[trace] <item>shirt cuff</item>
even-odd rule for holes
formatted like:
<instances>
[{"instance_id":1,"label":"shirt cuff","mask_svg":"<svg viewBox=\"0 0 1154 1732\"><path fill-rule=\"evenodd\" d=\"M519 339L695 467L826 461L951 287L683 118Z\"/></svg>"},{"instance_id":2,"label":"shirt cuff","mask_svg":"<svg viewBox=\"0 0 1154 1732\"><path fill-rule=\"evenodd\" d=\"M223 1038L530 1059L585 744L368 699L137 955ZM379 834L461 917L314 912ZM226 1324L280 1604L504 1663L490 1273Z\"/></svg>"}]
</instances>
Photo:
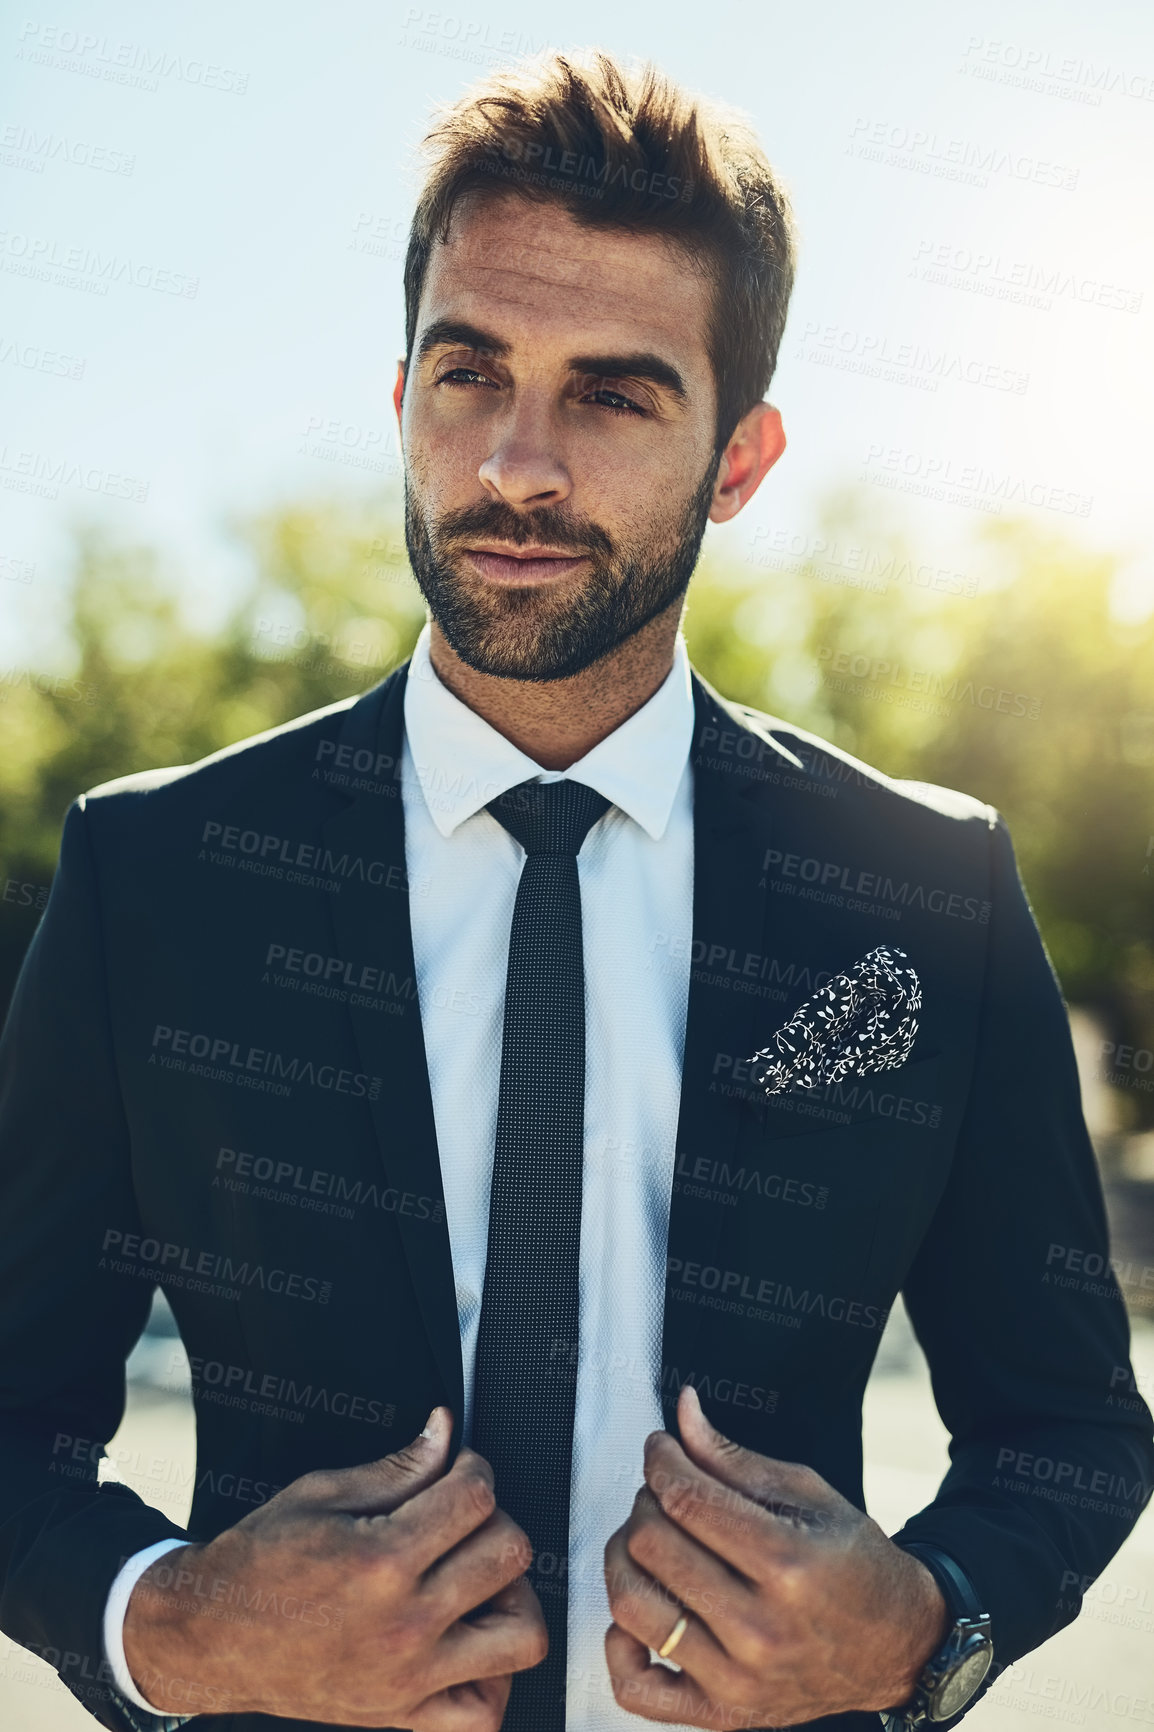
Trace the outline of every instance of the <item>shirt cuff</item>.
<instances>
[{"instance_id":1,"label":"shirt cuff","mask_svg":"<svg viewBox=\"0 0 1154 1732\"><path fill-rule=\"evenodd\" d=\"M187 1545L188 1540L168 1538L135 1553L121 1568L110 1589L103 1617L103 1640L105 1656L111 1671L115 1689L124 1700L150 1717L150 1721L141 1721L125 1709L126 1717L143 1732L173 1732L193 1717L189 1715L171 1715L154 1707L138 1692L128 1667L123 1646L123 1626L130 1596L140 1578L153 1562L174 1549Z\"/></svg>"}]
</instances>

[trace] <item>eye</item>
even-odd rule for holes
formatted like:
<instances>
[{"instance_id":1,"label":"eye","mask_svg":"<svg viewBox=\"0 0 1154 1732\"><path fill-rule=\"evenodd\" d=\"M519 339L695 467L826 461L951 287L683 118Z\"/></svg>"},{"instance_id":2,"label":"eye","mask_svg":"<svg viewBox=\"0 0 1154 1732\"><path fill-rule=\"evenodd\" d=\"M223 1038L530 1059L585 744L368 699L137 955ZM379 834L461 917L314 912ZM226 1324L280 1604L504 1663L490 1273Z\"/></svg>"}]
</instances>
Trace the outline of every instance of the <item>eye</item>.
<instances>
[{"instance_id":1,"label":"eye","mask_svg":"<svg viewBox=\"0 0 1154 1732\"><path fill-rule=\"evenodd\" d=\"M608 388L602 387L590 394L595 399L615 398L617 402L610 402L602 401L599 406L603 407L615 414L645 415L645 411L622 393Z\"/></svg>"},{"instance_id":2,"label":"eye","mask_svg":"<svg viewBox=\"0 0 1154 1732\"><path fill-rule=\"evenodd\" d=\"M622 393L607 387L600 387L586 394L585 400L592 401L612 414L644 416L647 412ZM492 380L478 370L463 365L448 370L436 380L436 385L447 384L454 386L472 386L476 384L499 388Z\"/></svg>"},{"instance_id":3,"label":"eye","mask_svg":"<svg viewBox=\"0 0 1154 1732\"><path fill-rule=\"evenodd\" d=\"M437 384L449 383L455 385L465 385L478 381L483 384L492 385L494 381L490 380L477 370L462 366L451 369L444 374L437 380ZM469 377L460 377L465 374Z\"/></svg>"}]
</instances>

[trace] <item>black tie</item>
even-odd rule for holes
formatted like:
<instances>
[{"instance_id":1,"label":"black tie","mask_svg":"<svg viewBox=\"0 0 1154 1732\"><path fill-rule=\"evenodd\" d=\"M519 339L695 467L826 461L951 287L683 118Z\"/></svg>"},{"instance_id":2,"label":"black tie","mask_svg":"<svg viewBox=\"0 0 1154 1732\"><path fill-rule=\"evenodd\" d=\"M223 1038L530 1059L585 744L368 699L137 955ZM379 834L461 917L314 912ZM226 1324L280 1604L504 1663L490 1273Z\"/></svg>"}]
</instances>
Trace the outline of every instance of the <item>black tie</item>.
<instances>
[{"instance_id":1,"label":"black tie","mask_svg":"<svg viewBox=\"0 0 1154 1732\"><path fill-rule=\"evenodd\" d=\"M514 1674L504 1732L564 1732L567 1634L569 1507L578 1348L579 1263L584 1129L585 1007L581 908L577 855L589 829L611 802L581 782L565 781L520 784L486 808L526 849L511 925L487 1255L475 1364L472 1445L493 1467L497 1501L526 1532L535 1550L529 1578L540 1598L549 1636L549 1654L539 1666Z\"/></svg>"}]
</instances>

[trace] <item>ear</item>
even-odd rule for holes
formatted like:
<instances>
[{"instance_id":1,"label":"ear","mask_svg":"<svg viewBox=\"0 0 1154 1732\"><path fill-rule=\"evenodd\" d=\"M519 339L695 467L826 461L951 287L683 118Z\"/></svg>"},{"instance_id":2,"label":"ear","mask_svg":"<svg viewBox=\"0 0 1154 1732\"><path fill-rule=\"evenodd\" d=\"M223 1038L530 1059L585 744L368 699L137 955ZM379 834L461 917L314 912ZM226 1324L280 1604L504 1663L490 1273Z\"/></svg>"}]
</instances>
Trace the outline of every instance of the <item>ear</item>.
<instances>
[{"instance_id":1,"label":"ear","mask_svg":"<svg viewBox=\"0 0 1154 1732\"><path fill-rule=\"evenodd\" d=\"M398 358L397 373L393 394L393 400L399 428L401 428L402 418L402 407L405 382L405 364L403 358Z\"/></svg>"},{"instance_id":2,"label":"ear","mask_svg":"<svg viewBox=\"0 0 1154 1732\"><path fill-rule=\"evenodd\" d=\"M748 411L738 423L722 455L709 516L712 522L726 522L733 518L754 494L765 475L785 450L786 442L780 412L770 404L761 401Z\"/></svg>"}]
</instances>

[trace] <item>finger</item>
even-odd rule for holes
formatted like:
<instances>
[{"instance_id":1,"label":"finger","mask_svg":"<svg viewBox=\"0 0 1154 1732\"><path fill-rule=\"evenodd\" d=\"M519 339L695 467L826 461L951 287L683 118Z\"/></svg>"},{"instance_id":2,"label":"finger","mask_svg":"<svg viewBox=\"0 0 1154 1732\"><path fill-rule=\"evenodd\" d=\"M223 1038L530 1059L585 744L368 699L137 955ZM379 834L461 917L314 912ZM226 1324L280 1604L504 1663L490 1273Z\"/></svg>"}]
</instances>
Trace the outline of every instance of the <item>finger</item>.
<instances>
[{"instance_id":1,"label":"finger","mask_svg":"<svg viewBox=\"0 0 1154 1732\"><path fill-rule=\"evenodd\" d=\"M669 1518L755 1582L765 1579L767 1565L794 1559L807 1534L826 1527L831 1517L808 1501L797 1505L785 1495L768 1507L695 1464L676 1440L666 1433L654 1433L646 1440L644 1478ZM807 1475L811 1470L798 1468L798 1475ZM818 1487L826 1484L814 1473ZM777 1479L779 1490L785 1481Z\"/></svg>"},{"instance_id":2,"label":"finger","mask_svg":"<svg viewBox=\"0 0 1154 1732\"><path fill-rule=\"evenodd\" d=\"M413 1573L421 1576L449 1551L489 1521L496 1508L492 1469L482 1456L471 1450L462 1449L450 1470L379 1521L369 1517L369 1525L379 1532L388 1546L402 1553Z\"/></svg>"},{"instance_id":3,"label":"finger","mask_svg":"<svg viewBox=\"0 0 1154 1732\"><path fill-rule=\"evenodd\" d=\"M539 1664L548 1652L548 1635L539 1602L528 1582L522 1578L499 1591L488 1605L448 1628L434 1647L427 1670L428 1682L438 1690L458 1683L515 1673Z\"/></svg>"},{"instance_id":4,"label":"finger","mask_svg":"<svg viewBox=\"0 0 1154 1732\"><path fill-rule=\"evenodd\" d=\"M649 1487L641 1487L630 1516L622 1531L622 1546L627 1556L699 1618L725 1647L726 1617L749 1602L753 1587L749 1580L666 1516Z\"/></svg>"},{"instance_id":5,"label":"finger","mask_svg":"<svg viewBox=\"0 0 1154 1732\"><path fill-rule=\"evenodd\" d=\"M382 1458L347 1468L307 1473L286 1491L306 1496L312 1502L346 1514L359 1515L388 1514L443 1475L452 1431L452 1417L447 1407L434 1408L425 1430L400 1450Z\"/></svg>"},{"instance_id":6,"label":"finger","mask_svg":"<svg viewBox=\"0 0 1154 1732\"><path fill-rule=\"evenodd\" d=\"M494 1509L488 1520L441 1557L426 1570L419 1590L431 1599L445 1627L478 1606L529 1570L533 1559L532 1545L523 1531L503 1510Z\"/></svg>"},{"instance_id":7,"label":"finger","mask_svg":"<svg viewBox=\"0 0 1154 1732\"><path fill-rule=\"evenodd\" d=\"M678 1410L681 1444L689 1460L715 1478L784 1520L825 1529L845 1500L818 1472L803 1464L770 1457L742 1447L713 1426L704 1413L695 1387L686 1384L680 1392Z\"/></svg>"},{"instance_id":8,"label":"finger","mask_svg":"<svg viewBox=\"0 0 1154 1732\"><path fill-rule=\"evenodd\" d=\"M717 1728L722 1725L710 1700L691 1677L673 1672L663 1664L651 1662L647 1646L614 1623L610 1626L605 1639L606 1660L616 1701L624 1710L651 1720Z\"/></svg>"},{"instance_id":9,"label":"finger","mask_svg":"<svg viewBox=\"0 0 1154 1732\"><path fill-rule=\"evenodd\" d=\"M502 1724L512 1681L510 1676L470 1681L436 1693L426 1698L412 1714L410 1724L414 1732L476 1732L479 1726L498 1728Z\"/></svg>"},{"instance_id":10,"label":"finger","mask_svg":"<svg viewBox=\"0 0 1154 1732\"><path fill-rule=\"evenodd\" d=\"M611 1615L616 1625L656 1652L666 1643L681 1617L688 1613L688 1625L670 1658L707 1693L723 1689L731 1658L710 1628L694 1613L629 1557L624 1530L618 1531L606 1547L606 1577Z\"/></svg>"}]
</instances>

